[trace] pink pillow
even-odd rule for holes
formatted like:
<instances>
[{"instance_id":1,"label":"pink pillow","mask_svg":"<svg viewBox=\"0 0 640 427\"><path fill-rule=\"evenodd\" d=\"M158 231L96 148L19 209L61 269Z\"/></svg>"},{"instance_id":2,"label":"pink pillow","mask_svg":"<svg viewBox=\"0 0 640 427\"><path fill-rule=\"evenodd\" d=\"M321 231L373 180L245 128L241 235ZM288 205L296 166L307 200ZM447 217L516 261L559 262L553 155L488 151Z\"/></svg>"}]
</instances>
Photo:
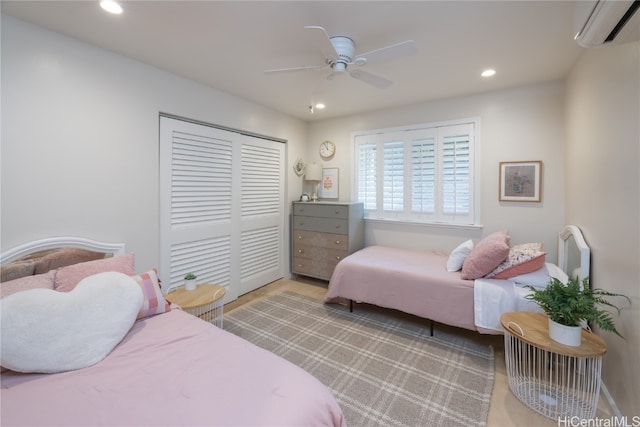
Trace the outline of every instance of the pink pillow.
<instances>
[{"instance_id":1,"label":"pink pillow","mask_svg":"<svg viewBox=\"0 0 640 427\"><path fill-rule=\"evenodd\" d=\"M484 276L496 268L500 263L506 259L509 254L509 249L510 237L505 231L501 231L490 234L479 242L471 251L463 263L461 277L462 279L469 280L480 278Z\"/></svg>"},{"instance_id":2,"label":"pink pillow","mask_svg":"<svg viewBox=\"0 0 640 427\"><path fill-rule=\"evenodd\" d=\"M533 272L540 269L544 266L545 262L546 253L541 251L543 245L539 243L527 243L512 247L506 260L502 262L492 271L485 278L500 279L506 279L520 275Z\"/></svg>"},{"instance_id":3,"label":"pink pillow","mask_svg":"<svg viewBox=\"0 0 640 427\"><path fill-rule=\"evenodd\" d=\"M54 283L54 289L58 291L67 292L71 291L81 280L89 276L104 272L118 272L126 274L130 276L135 274L134 257L134 253L119 256L76 264L60 268L56 271Z\"/></svg>"},{"instance_id":4,"label":"pink pillow","mask_svg":"<svg viewBox=\"0 0 640 427\"><path fill-rule=\"evenodd\" d=\"M137 316L138 319L167 312L171 310L169 302L164 297L161 290L156 268L141 274L132 276L131 276L138 284L141 288L143 293L143 304Z\"/></svg>"},{"instance_id":5,"label":"pink pillow","mask_svg":"<svg viewBox=\"0 0 640 427\"><path fill-rule=\"evenodd\" d=\"M54 281L55 271L50 271L46 273L24 277L4 282L0 284L0 298L3 298L20 291L42 288L54 290Z\"/></svg>"}]
</instances>

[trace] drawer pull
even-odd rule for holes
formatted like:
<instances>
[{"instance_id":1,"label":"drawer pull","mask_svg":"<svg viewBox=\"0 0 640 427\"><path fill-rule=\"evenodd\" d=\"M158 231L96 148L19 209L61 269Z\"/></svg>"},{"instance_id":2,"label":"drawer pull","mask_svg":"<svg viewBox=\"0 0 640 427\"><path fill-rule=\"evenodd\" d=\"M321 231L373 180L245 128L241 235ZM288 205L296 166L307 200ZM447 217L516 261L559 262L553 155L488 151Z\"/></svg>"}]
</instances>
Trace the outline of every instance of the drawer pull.
<instances>
[{"instance_id":1,"label":"drawer pull","mask_svg":"<svg viewBox=\"0 0 640 427\"><path fill-rule=\"evenodd\" d=\"M340 229L342 227L340 225L336 225L335 227L336 229Z\"/></svg>"},{"instance_id":2,"label":"drawer pull","mask_svg":"<svg viewBox=\"0 0 640 427\"><path fill-rule=\"evenodd\" d=\"M298 268L302 268L305 266L302 264L298 264Z\"/></svg>"},{"instance_id":3,"label":"drawer pull","mask_svg":"<svg viewBox=\"0 0 640 427\"><path fill-rule=\"evenodd\" d=\"M337 245L341 244L340 243L340 240L336 240L335 243Z\"/></svg>"},{"instance_id":4,"label":"drawer pull","mask_svg":"<svg viewBox=\"0 0 640 427\"><path fill-rule=\"evenodd\" d=\"M334 257L337 259L335 260L339 260L337 261L341 260L341 257L339 256Z\"/></svg>"},{"instance_id":5,"label":"drawer pull","mask_svg":"<svg viewBox=\"0 0 640 427\"><path fill-rule=\"evenodd\" d=\"M298 252L300 254L304 253L304 250L303 249L299 249Z\"/></svg>"},{"instance_id":6,"label":"drawer pull","mask_svg":"<svg viewBox=\"0 0 640 427\"><path fill-rule=\"evenodd\" d=\"M341 211L337 210L335 212L336 215L340 214L340 212Z\"/></svg>"},{"instance_id":7,"label":"drawer pull","mask_svg":"<svg viewBox=\"0 0 640 427\"><path fill-rule=\"evenodd\" d=\"M298 239L302 239L305 237L302 235L298 235Z\"/></svg>"}]
</instances>

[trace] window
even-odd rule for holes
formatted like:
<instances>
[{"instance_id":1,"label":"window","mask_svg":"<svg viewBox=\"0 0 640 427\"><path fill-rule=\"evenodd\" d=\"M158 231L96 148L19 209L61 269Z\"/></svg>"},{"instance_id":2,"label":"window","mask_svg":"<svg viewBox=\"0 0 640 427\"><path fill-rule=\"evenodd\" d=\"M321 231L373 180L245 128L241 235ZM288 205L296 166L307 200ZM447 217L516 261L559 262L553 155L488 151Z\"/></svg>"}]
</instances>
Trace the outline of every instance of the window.
<instances>
[{"instance_id":1,"label":"window","mask_svg":"<svg viewBox=\"0 0 640 427\"><path fill-rule=\"evenodd\" d=\"M475 179L474 171L475 159L475 131L479 125L479 119L435 124L355 133L353 137L355 152L355 189L358 201L362 202L369 218L436 223L473 225L478 220L474 203Z\"/></svg>"}]
</instances>

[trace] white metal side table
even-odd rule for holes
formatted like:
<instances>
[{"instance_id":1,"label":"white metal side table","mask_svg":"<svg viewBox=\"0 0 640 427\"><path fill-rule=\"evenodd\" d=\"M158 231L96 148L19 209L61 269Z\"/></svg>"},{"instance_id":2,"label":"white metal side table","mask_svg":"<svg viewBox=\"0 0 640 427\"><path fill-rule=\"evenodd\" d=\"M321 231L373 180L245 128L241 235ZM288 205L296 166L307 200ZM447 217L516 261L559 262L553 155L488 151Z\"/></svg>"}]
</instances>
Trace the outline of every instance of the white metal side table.
<instances>
[{"instance_id":1,"label":"white metal side table","mask_svg":"<svg viewBox=\"0 0 640 427\"><path fill-rule=\"evenodd\" d=\"M525 404L537 412L555 420L574 417L582 419L594 419L598 403L601 383L602 356L607 350L605 342L593 333L583 330L581 345L577 347L567 346L556 342L549 337L548 328L548 317L542 313L522 312L511 312L501 315L501 323L504 329L506 366L510 389Z\"/></svg>"},{"instance_id":2,"label":"white metal side table","mask_svg":"<svg viewBox=\"0 0 640 427\"><path fill-rule=\"evenodd\" d=\"M177 289L165 295L165 298L172 303L179 305L185 311L189 313L222 328L223 326L223 298L226 293L226 289L222 286L214 284L198 284L195 290L188 291L183 288Z\"/></svg>"}]
</instances>

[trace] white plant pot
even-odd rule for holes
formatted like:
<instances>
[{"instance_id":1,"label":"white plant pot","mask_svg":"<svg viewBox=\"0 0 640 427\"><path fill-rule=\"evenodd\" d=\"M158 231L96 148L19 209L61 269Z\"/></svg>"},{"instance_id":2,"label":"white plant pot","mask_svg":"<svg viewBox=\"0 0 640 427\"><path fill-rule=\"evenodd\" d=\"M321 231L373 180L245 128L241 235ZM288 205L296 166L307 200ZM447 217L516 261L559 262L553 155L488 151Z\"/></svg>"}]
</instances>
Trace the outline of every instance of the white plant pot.
<instances>
[{"instance_id":1,"label":"white plant pot","mask_svg":"<svg viewBox=\"0 0 640 427\"><path fill-rule=\"evenodd\" d=\"M195 290L197 286L196 281L196 279L192 279L190 280L185 280L185 290L190 291L191 291Z\"/></svg>"},{"instance_id":2,"label":"white plant pot","mask_svg":"<svg viewBox=\"0 0 640 427\"><path fill-rule=\"evenodd\" d=\"M582 326L568 326L560 324L554 321L549 318L549 334L550 338L557 342L568 346L572 346L576 347L581 345L581 338Z\"/></svg>"}]
</instances>

